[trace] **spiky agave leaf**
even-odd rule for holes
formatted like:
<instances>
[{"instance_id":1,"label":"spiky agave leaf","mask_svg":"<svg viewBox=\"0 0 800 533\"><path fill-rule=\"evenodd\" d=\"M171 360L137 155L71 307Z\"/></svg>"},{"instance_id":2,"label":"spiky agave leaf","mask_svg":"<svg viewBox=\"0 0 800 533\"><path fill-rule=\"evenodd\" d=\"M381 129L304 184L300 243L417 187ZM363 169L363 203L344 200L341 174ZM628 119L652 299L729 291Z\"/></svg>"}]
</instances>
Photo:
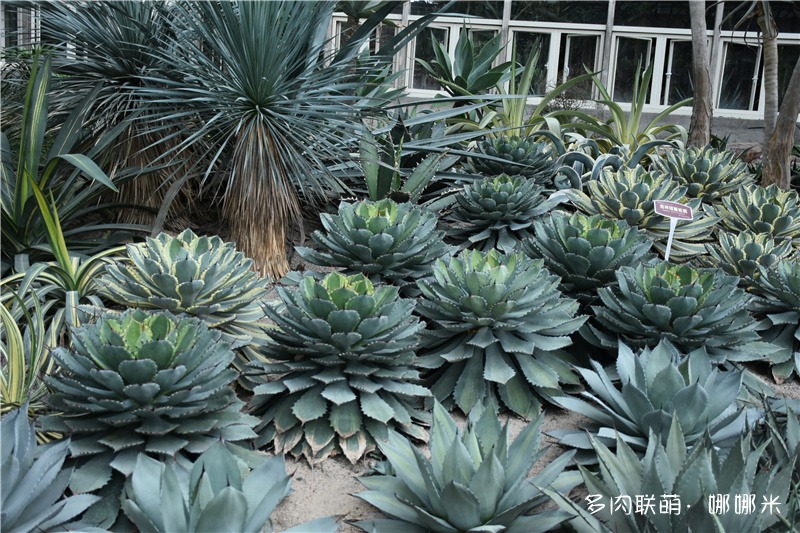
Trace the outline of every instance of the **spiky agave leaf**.
<instances>
[{"instance_id":1,"label":"spiky agave leaf","mask_svg":"<svg viewBox=\"0 0 800 533\"><path fill-rule=\"evenodd\" d=\"M474 184L465 184L462 192L455 195L456 204L448 218L454 225L448 231L448 236L463 248L475 248L487 252L495 248L506 253L514 252L519 242L531 236L534 219L542 216L557 204L543 194L544 190L533 181L522 176L513 176L501 175L496 177L488 177Z\"/></svg>"},{"instance_id":2,"label":"spiky agave leaf","mask_svg":"<svg viewBox=\"0 0 800 533\"><path fill-rule=\"evenodd\" d=\"M354 524L365 531L378 533L398 531L413 533L430 531L445 533L473 531L547 531L561 524L565 515L557 510L530 511L547 502L542 493L544 486L566 495L577 483L577 472L563 472L572 457L572 452L563 454L548 464L536 475L526 478L529 471L546 453L547 448L540 448L542 413L522 431L513 443L509 442L508 425L501 427L494 401L485 407L480 404L470 414L466 429L462 430L437 401L434 405L430 444L431 458L427 458L409 441L394 433L390 433L388 442L380 443L380 448L394 469L395 474L359 478L368 489L354 495L373 505L392 518L362 521Z\"/></svg>"},{"instance_id":3,"label":"spiky agave leaf","mask_svg":"<svg viewBox=\"0 0 800 533\"><path fill-rule=\"evenodd\" d=\"M552 187L552 178L558 168L555 161L557 155L551 143L547 141L536 141L534 136L527 137L501 135L494 137L486 137L478 143L476 148L477 153L504 160L500 161L479 157L470 158L470 163L476 172L490 177L502 175L516 176L520 175L533 180L537 183L547 187Z\"/></svg>"},{"instance_id":4,"label":"spiky agave leaf","mask_svg":"<svg viewBox=\"0 0 800 533\"><path fill-rule=\"evenodd\" d=\"M487 397L499 397L503 404L519 415L529 417L539 408L539 398L561 391L561 384L578 384L577 378L563 349L571 344L569 335L581 327L586 318L575 316L578 306L576 301L562 297L557 288L558 278L549 274L541 261L533 261L520 252L503 255L494 250L487 253L465 250L447 262L440 260L435 265L432 278L418 281L423 296L416 311L428 320L429 328L423 332L423 349L419 365L432 370L429 379L434 396L449 407L454 403L466 414Z\"/></svg>"},{"instance_id":5,"label":"spiky agave leaf","mask_svg":"<svg viewBox=\"0 0 800 533\"><path fill-rule=\"evenodd\" d=\"M730 230L736 233L747 230L760 234L767 234L779 242L784 240L792 242L794 248L800 248L800 201L796 191L784 191L774 185L765 188L755 185L739 188L736 193L723 198L722 203L714 208L716 213L722 220L722 224Z\"/></svg>"},{"instance_id":6,"label":"spiky agave leaf","mask_svg":"<svg viewBox=\"0 0 800 533\"><path fill-rule=\"evenodd\" d=\"M792 257L795 252L790 242L784 241L776 241L771 235L756 233L749 230L745 230L737 233L732 233L724 231L719 231L719 244L705 244L711 257L703 258L706 266L722 268L727 274L738 276L746 280L759 276L759 267L770 269L774 267L778 261Z\"/></svg>"},{"instance_id":7,"label":"spiky agave leaf","mask_svg":"<svg viewBox=\"0 0 800 533\"><path fill-rule=\"evenodd\" d=\"M320 282L307 275L297 289L276 288L285 305L285 312L266 310L279 329L272 336L274 342L265 347L263 353L271 362L254 364L256 371L267 375L280 375L277 379L255 386L250 410L261 418L258 445L272 444L277 452L303 456L312 464L334 453L343 453L353 464L375 447L375 439L386 439L389 428L398 429L418 439L426 440L427 434L422 425L429 418L416 407L420 397L430 396L430 390L420 385L415 353L421 323L412 314L415 304L411 299L398 299L398 287L374 285L361 274L346 277L338 273L331 273Z\"/></svg>"}]
</instances>

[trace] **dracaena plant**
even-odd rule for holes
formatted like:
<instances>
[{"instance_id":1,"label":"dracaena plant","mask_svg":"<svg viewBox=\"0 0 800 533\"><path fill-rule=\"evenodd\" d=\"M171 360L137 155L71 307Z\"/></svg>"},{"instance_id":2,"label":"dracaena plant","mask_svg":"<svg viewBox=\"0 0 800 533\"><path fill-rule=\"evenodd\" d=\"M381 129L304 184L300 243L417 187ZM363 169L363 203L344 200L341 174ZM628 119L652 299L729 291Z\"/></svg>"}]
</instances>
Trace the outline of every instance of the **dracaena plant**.
<instances>
[{"instance_id":1,"label":"dracaena plant","mask_svg":"<svg viewBox=\"0 0 800 533\"><path fill-rule=\"evenodd\" d=\"M432 276L417 283L423 295L416 311L428 321L428 328L423 333L423 348L420 366L431 370L429 379L434 396L448 407L454 405L467 414L486 398L494 397L520 416L532 416L540 405L539 398L559 392L563 384L577 384L576 376L569 365L569 359L562 349L572 344L569 336L581 327L586 317L575 316L578 306L576 301L562 297L557 288L558 278L544 269L542 261L534 261L519 252L503 255L494 250L487 253L466 250L448 261L438 260Z\"/></svg>"},{"instance_id":2,"label":"dracaena plant","mask_svg":"<svg viewBox=\"0 0 800 533\"><path fill-rule=\"evenodd\" d=\"M474 184L465 184L462 192L455 195L456 204L448 218L453 224L448 231L448 236L463 247L478 249L487 252L494 248L506 253L513 252L521 241L530 237L534 220L542 216L554 207L555 203L546 197L543 189L532 180L521 176L501 176L485 178Z\"/></svg>"},{"instance_id":3,"label":"dracaena plant","mask_svg":"<svg viewBox=\"0 0 800 533\"><path fill-rule=\"evenodd\" d=\"M655 242L655 248L664 253L669 232L669 219L655 213L654 200L665 200L685 204L693 209L695 219L691 221L679 221L674 234L671 257L675 259L682 259L705 253L703 242L709 240L716 218L712 216L707 216L699 209L701 203L699 199L686 198L686 187L666 174L657 171L649 172L642 165L635 168L622 167L616 172L605 171L595 179L586 183L586 192L579 190L568 190L566 194L578 209L589 215L600 214L613 219L621 219L647 233Z\"/></svg>"},{"instance_id":4,"label":"dracaena plant","mask_svg":"<svg viewBox=\"0 0 800 533\"><path fill-rule=\"evenodd\" d=\"M582 430L559 430L552 432L563 444L591 450L590 434L608 447L613 447L618 436L635 450L644 451L651 435L661 438L665 445L673 416L677 417L686 445L691 447L706 436L716 445L726 447L748 428L748 413L753 424L756 415L739 407L737 401L742 385L742 371L719 371L713 367L708 355L702 350L693 351L683 362L679 362L680 354L669 341L662 341L652 350L646 348L637 355L621 342L615 369L621 382L615 385L609 372L596 362L591 360L592 369L578 368L588 387L578 398L565 396L555 399L560 406L579 413L593 422Z\"/></svg>"},{"instance_id":5,"label":"dracaena plant","mask_svg":"<svg viewBox=\"0 0 800 533\"><path fill-rule=\"evenodd\" d=\"M796 191L784 191L774 185L765 188L757 185L752 185L747 187L740 188L737 192L722 199L721 205L715 206L715 212L722 218L722 225L731 231L738 232L749 230L755 233L769 235L777 241L790 240L796 248L800 246L800 201Z\"/></svg>"},{"instance_id":6,"label":"dracaena plant","mask_svg":"<svg viewBox=\"0 0 800 533\"><path fill-rule=\"evenodd\" d=\"M297 289L276 288L286 308L283 314L267 308L268 316L279 326L272 336L273 341L262 352L271 362L253 363L257 370L266 375L277 375L277 379L255 386L250 411L260 417L258 445L272 444L277 452L301 456L313 463L335 453L343 453L353 464L375 447L375 440L385 439L389 428L398 429L418 439L426 440L427 434L422 425L428 418L417 406L419 399L430 395L430 391L419 384L415 353L418 343L419 319L413 316L414 300L398 298L398 288L391 286L375 286L361 274L347 277L334 272L317 282L311 275L305 277Z\"/></svg>"},{"instance_id":7,"label":"dracaena plant","mask_svg":"<svg viewBox=\"0 0 800 533\"><path fill-rule=\"evenodd\" d=\"M725 533L748 531L792 531L792 517L788 515L792 465L769 468L758 465L765 457L766 443L755 446L749 433L743 435L728 449L720 449L704 437L692 447L687 446L677 417L673 417L666 442L654 434L648 440L645 455L640 459L622 437L618 437L616 452L612 452L599 440L592 438L592 444L602 468L598 474L578 465L589 492L584 507L554 491L544 490L561 508L576 517L569 524L579 531L605 532L620 531L715 531ZM736 499L750 495L753 507L745 504L740 512L735 512ZM761 505L772 501L771 511Z\"/></svg>"},{"instance_id":8,"label":"dracaena plant","mask_svg":"<svg viewBox=\"0 0 800 533\"><path fill-rule=\"evenodd\" d=\"M597 289L616 282L615 271L622 266L635 266L647 259L652 242L647 236L636 228L632 228L623 220L608 219L602 215L587 216L581 213L568 214L562 211L555 211L549 216L535 222L535 236L522 242L521 250L532 259L544 259L544 265L552 272L561 277L560 290L566 295L577 298L583 305L597 300Z\"/></svg>"},{"instance_id":9,"label":"dracaena plant","mask_svg":"<svg viewBox=\"0 0 800 533\"><path fill-rule=\"evenodd\" d=\"M728 274L738 276L746 280L758 277L762 267L770 271L779 261L792 257L796 252L789 241L776 241L771 235L755 233L748 229L736 234L724 231L719 232L719 243L705 245L711 257L704 258L703 263L711 267L715 266L721 268Z\"/></svg>"},{"instance_id":10,"label":"dracaena plant","mask_svg":"<svg viewBox=\"0 0 800 533\"><path fill-rule=\"evenodd\" d=\"M321 219L325 232L315 231L310 237L319 250L303 247L297 247L298 254L311 263L322 266L341 267L348 273L363 273L375 282L386 281L403 286L429 274L434 261L446 253L447 248L443 241L444 232L436 230L437 218L433 213L409 203L397 203L390 199L377 201L361 201L353 204L342 202L336 215L322 214Z\"/></svg>"},{"instance_id":11,"label":"dracaena plant","mask_svg":"<svg viewBox=\"0 0 800 533\"><path fill-rule=\"evenodd\" d=\"M430 445L431 455L428 459L409 441L393 433L380 446L396 474L359 478L368 489L355 495L375 506L391 518L361 521L354 524L365 531L379 533L397 531L413 533L432 532L444 533L477 531L547 531L559 525L566 515L562 512L550 509L534 512L535 508L547 503L541 488L548 487L560 493L568 493L577 483L577 472L564 472L572 456L570 451L551 461L536 475L527 477L529 471L546 453L547 448L540 448L543 414L527 425L513 442L509 442L508 425L500 426L496 405L492 402L487 406L478 405L470 414L466 428L462 430L437 401L434 405Z\"/></svg>"}]
</instances>

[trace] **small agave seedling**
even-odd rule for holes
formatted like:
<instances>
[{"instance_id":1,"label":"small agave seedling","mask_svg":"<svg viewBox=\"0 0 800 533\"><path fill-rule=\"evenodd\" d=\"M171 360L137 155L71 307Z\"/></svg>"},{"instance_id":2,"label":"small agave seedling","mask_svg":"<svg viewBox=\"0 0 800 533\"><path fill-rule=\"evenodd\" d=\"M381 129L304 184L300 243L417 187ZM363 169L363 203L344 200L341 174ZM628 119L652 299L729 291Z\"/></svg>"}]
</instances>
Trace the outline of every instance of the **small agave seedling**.
<instances>
[{"instance_id":1,"label":"small agave seedling","mask_svg":"<svg viewBox=\"0 0 800 533\"><path fill-rule=\"evenodd\" d=\"M692 531L732 533L747 531L792 531L791 516L788 517L792 464L770 468L763 465L767 443L754 447L750 433L744 434L728 449L719 449L707 439L702 439L691 448L686 445L678 420L675 415L665 445L659 436L653 435L649 438L644 458L640 460L622 437L618 437L615 454L597 439L590 439L602 468L596 473L578 465L589 492L586 502L592 505L591 511L551 489L545 489L545 493L556 501L560 508L575 516L568 524L577 531L592 532L648 531L667 532ZM752 495L754 508L742 507L752 512L735 512L736 496ZM761 506L765 502L772 502L771 511ZM728 502L727 511L722 504L723 500Z\"/></svg>"},{"instance_id":2,"label":"small agave seedling","mask_svg":"<svg viewBox=\"0 0 800 533\"><path fill-rule=\"evenodd\" d=\"M73 468L62 468L68 453L69 439L43 446L37 446L34 428L26 419L27 405L4 415L0 423L0 476L2 480L2 489L0 493L0 522L5 532L28 533L59 530L86 531L105 531L76 522L70 523L100 498L96 496L83 494L62 498L68 486Z\"/></svg>"},{"instance_id":3,"label":"small agave seedling","mask_svg":"<svg viewBox=\"0 0 800 533\"><path fill-rule=\"evenodd\" d=\"M157 533L180 532L218 532L257 533L263 531L265 524L271 532L270 516L278 504L290 492L290 479L287 475L283 456L262 457L260 464L251 470L246 467L243 473L237 459L223 443L217 443L206 451L192 464L184 465L180 462L161 462L141 454L123 495L122 508L140 531ZM339 529L332 517L326 517L286 531L297 533L329 533Z\"/></svg>"},{"instance_id":4,"label":"small agave seedling","mask_svg":"<svg viewBox=\"0 0 800 533\"><path fill-rule=\"evenodd\" d=\"M448 407L454 402L462 412L468 413L488 397L494 397L520 416L530 417L540 408L538 398L560 393L562 384L579 384L563 349L571 344L570 335L581 327L587 317L575 316L578 305L576 301L562 297L557 288L559 277L548 274L541 260L534 261L519 252L503 255L494 250L487 253L465 250L448 262L440 260L435 265L432 278L420 281L418 285L423 295L417 308L418 313L428 320L429 326L423 333L423 352L418 365L433 370L429 378L434 396Z\"/></svg>"},{"instance_id":5,"label":"small agave seedling","mask_svg":"<svg viewBox=\"0 0 800 533\"><path fill-rule=\"evenodd\" d=\"M537 141L532 137L525 137L501 135L497 137L487 137L477 144L477 152L486 155L504 160L498 161L476 157L470 159L471 164L477 173L490 177L502 175L515 176L519 175L531 179L535 182L547 187L551 186L553 176L557 169L555 159L557 155L551 143L547 141Z\"/></svg>"},{"instance_id":6,"label":"small agave seedling","mask_svg":"<svg viewBox=\"0 0 800 533\"><path fill-rule=\"evenodd\" d=\"M791 241L796 248L800 247L800 200L796 191L783 191L775 185L764 187L753 185L739 189L736 193L723 198L721 205L715 207L716 214L721 217L723 226L736 233L747 230L757 233L769 235L777 241Z\"/></svg>"},{"instance_id":7,"label":"small agave seedling","mask_svg":"<svg viewBox=\"0 0 800 533\"><path fill-rule=\"evenodd\" d=\"M456 204L449 218L455 225L448 230L448 236L466 248L472 248L487 251L494 249L509 253L515 250L519 242L531 236L534 219L543 215L555 206L555 202L550 200L543 194L544 189L536 185L534 181L521 176L510 177L505 174L495 177L487 177L473 185L465 184L463 191L455 195Z\"/></svg>"},{"instance_id":8,"label":"small agave seedling","mask_svg":"<svg viewBox=\"0 0 800 533\"><path fill-rule=\"evenodd\" d=\"M768 234L753 233L749 229L736 234L722 231L719 234L719 244L706 244L710 256L703 261L708 266L722 268L727 274L739 276L745 280L751 280L759 275L759 268L772 269L780 260L790 258L795 252L789 241L778 242Z\"/></svg>"},{"instance_id":9,"label":"small agave seedling","mask_svg":"<svg viewBox=\"0 0 800 533\"><path fill-rule=\"evenodd\" d=\"M562 444L591 450L588 431L606 446L612 447L617 437L622 439L633 448L641 451L646 449L649 435L660 436L665 444L673 416L677 418L687 446L691 446L707 435L715 445L726 447L748 428L748 414L751 420L757 418L754 413L738 407L737 400L742 384L742 373L738 371L720 372L714 369L707 354L702 349L692 352L684 363L678 364L675 360L681 355L668 341L662 341L652 350L646 349L636 356L628 346L620 343L616 368L620 381L619 386L615 386L609 373L597 362L591 361L593 370L581 368L577 369L590 389L580 395L583 399L565 396L554 399L557 404L591 419L592 426L581 431L557 430L551 434L560 438Z\"/></svg>"},{"instance_id":10,"label":"small agave seedling","mask_svg":"<svg viewBox=\"0 0 800 533\"><path fill-rule=\"evenodd\" d=\"M545 532L561 524L568 515L556 510L531 511L548 501L541 492L544 487L565 494L578 484L577 472L563 472L572 457L572 452L565 453L549 463L536 475L526 478L531 467L544 456L547 449L540 449L542 413L521 432L513 443L509 443L508 425L502 427L498 419L496 406L492 401L487 409L480 405L470 413L466 429L462 430L438 402L434 403L430 445L431 457L427 458L408 440L391 432L388 441L379 444L396 474L359 478L368 490L354 494L376 507L391 518L362 521L354 524L365 531L378 533L403 531L409 533L438 532Z\"/></svg>"},{"instance_id":11,"label":"small agave seedling","mask_svg":"<svg viewBox=\"0 0 800 533\"><path fill-rule=\"evenodd\" d=\"M272 335L274 343L264 348L264 354L272 363L254 363L255 370L267 374L278 374L279 378L255 387L250 410L261 418L258 445L272 444L277 452L303 456L313 463L333 453L342 452L353 464L374 447L376 439L385 439L389 426L426 441L427 433L422 427L430 418L415 406L420 398L430 396L430 390L420 385L415 353L418 343L419 319L412 315L415 304L411 299L398 299L398 288L393 286L375 286L361 274L348 277L332 272L320 282L307 275L297 289L276 288L287 309L283 313L267 310L279 329Z\"/></svg>"}]
</instances>

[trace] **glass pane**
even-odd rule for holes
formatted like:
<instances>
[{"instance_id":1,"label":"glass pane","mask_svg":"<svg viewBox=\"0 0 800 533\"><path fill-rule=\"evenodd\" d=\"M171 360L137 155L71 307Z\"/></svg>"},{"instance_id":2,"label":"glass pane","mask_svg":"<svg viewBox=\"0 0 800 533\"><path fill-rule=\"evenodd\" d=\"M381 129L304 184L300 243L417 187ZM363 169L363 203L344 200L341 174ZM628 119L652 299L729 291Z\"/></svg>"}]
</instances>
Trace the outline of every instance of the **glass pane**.
<instances>
[{"instance_id":1,"label":"glass pane","mask_svg":"<svg viewBox=\"0 0 800 533\"><path fill-rule=\"evenodd\" d=\"M560 67L560 81L563 82L585 73L587 68L591 70L596 70L595 59L599 37L591 35L563 35L562 40L562 49L566 55L562 55ZM574 87L571 91L570 97L578 99L591 99L593 85L591 79L586 81Z\"/></svg>"},{"instance_id":2,"label":"glass pane","mask_svg":"<svg viewBox=\"0 0 800 533\"><path fill-rule=\"evenodd\" d=\"M728 43L720 95L719 108L746 110L750 109L750 100L754 79L758 48L736 43Z\"/></svg>"},{"instance_id":3,"label":"glass pane","mask_svg":"<svg viewBox=\"0 0 800 533\"><path fill-rule=\"evenodd\" d=\"M397 28L381 24L373 34L370 39L370 49L371 53L375 53L395 36Z\"/></svg>"},{"instance_id":4,"label":"glass pane","mask_svg":"<svg viewBox=\"0 0 800 533\"><path fill-rule=\"evenodd\" d=\"M516 45L517 63L523 65L527 63L531 54L538 50L538 57L535 63L536 71L531 86L530 94L537 95L544 95L548 89L546 85L550 39L550 35L530 32L514 32Z\"/></svg>"},{"instance_id":5,"label":"glass pane","mask_svg":"<svg viewBox=\"0 0 800 533\"><path fill-rule=\"evenodd\" d=\"M502 20L503 0L459 0L454 2L452 6L448 9L447 13L453 13L469 15L486 19L493 19ZM415 4L412 1L412 6Z\"/></svg>"},{"instance_id":6,"label":"glass pane","mask_svg":"<svg viewBox=\"0 0 800 533\"><path fill-rule=\"evenodd\" d=\"M691 68L692 60L692 50L691 41L674 41L671 43L672 51L672 61L665 74L664 91L670 91L667 95L667 104L671 105L693 95L693 84Z\"/></svg>"},{"instance_id":7,"label":"glass pane","mask_svg":"<svg viewBox=\"0 0 800 533\"><path fill-rule=\"evenodd\" d=\"M778 45L778 83L779 105L782 101L786 91L791 75L800 55L800 46L792 45Z\"/></svg>"},{"instance_id":8,"label":"glass pane","mask_svg":"<svg viewBox=\"0 0 800 533\"><path fill-rule=\"evenodd\" d=\"M628 26L678 28L690 28L689 13L689 2L685 1L636 2L628 1L616 2L614 16L614 25ZM712 21L714 11L712 8Z\"/></svg>"},{"instance_id":9,"label":"glass pane","mask_svg":"<svg viewBox=\"0 0 800 533\"><path fill-rule=\"evenodd\" d=\"M433 46L433 38L447 46L448 30L444 28L433 28L429 27L418 35L416 39L415 54L415 58L421 59L427 62L431 62L435 60L435 56ZM413 82L412 86L417 89L422 89L439 90L441 87L425 69L415 63L413 70Z\"/></svg>"},{"instance_id":10,"label":"glass pane","mask_svg":"<svg viewBox=\"0 0 800 533\"><path fill-rule=\"evenodd\" d=\"M483 47L488 42L497 35L497 32L493 30L470 30L469 34L472 41L474 53L477 55Z\"/></svg>"},{"instance_id":11,"label":"glass pane","mask_svg":"<svg viewBox=\"0 0 800 533\"><path fill-rule=\"evenodd\" d=\"M617 102L632 102L634 87L634 82L638 71L640 78L642 73L650 61L651 40L625 37L619 37L618 42L617 57L615 73L615 80L612 95L613 100Z\"/></svg>"},{"instance_id":12,"label":"glass pane","mask_svg":"<svg viewBox=\"0 0 800 533\"><path fill-rule=\"evenodd\" d=\"M565 22L605 24L607 17L608 2L588 1L573 2L553 1L535 1L521 0L511 2L511 20L518 20L552 22Z\"/></svg>"}]
</instances>

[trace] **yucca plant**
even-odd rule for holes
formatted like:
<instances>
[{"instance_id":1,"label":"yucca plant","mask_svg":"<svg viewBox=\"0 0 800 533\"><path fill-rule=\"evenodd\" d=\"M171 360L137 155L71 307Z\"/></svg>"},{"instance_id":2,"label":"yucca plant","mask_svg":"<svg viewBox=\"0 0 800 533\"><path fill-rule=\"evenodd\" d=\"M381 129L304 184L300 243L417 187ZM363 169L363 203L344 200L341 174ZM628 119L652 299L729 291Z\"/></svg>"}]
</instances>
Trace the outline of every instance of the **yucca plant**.
<instances>
[{"instance_id":1,"label":"yucca plant","mask_svg":"<svg viewBox=\"0 0 800 533\"><path fill-rule=\"evenodd\" d=\"M290 492L290 479L286 473L283 456L261 457L260 464L251 470L245 466L243 472L238 460L223 443L217 443L206 451L193 463L185 465L180 462L161 462L144 455L139 456L123 497L122 507L139 531L160 533L175 532L223 532L257 533L263 531L265 526L271 531L270 516L278 504ZM287 530L297 533L329 533L338 529L334 520L328 517Z\"/></svg>"},{"instance_id":2,"label":"yucca plant","mask_svg":"<svg viewBox=\"0 0 800 533\"><path fill-rule=\"evenodd\" d=\"M547 448L540 448L543 414L527 425L513 443L509 442L508 425L501 427L495 403L491 402L485 407L480 404L470 414L466 429L462 430L442 406L436 401L433 410L429 460L408 440L390 432L389 441L380 443L380 447L395 471L393 475L372 476L359 478L368 490L355 494L392 518L362 521L354 524L365 531L378 533L401 531L412 533L433 532L448 533L474 531L544 532L559 526L567 515L557 510L531 511L547 502L541 491L546 487L561 493L568 493L577 483L577 472L563 472L573 455L570 451L551 461L536 475L527 477L529 471L546 453Z\"/></svg>"},{"instance_id":3,"label":"yucca plant","mask_svg":"<svg viewBox=\"0 0 800 533\"><path fill-rule=\"evenodd\" d=\"M739 277L725 275L722 271L713 269L696 269L689 266L663 262L655 266L622 267L616 272L617 286L603 287L597 291L603 305L594 307L597 319L590 327L606 347L614 347L618 340L635 347L654 346L665 338L683 351L704 347L713 355L748 359L759 359L775 351L775 347L761 343L751 344L758 341L757 323L746 309L752 297L738 287Z\"/></svg>"},{"instance_id":4,"label":"yucca plant","mask_svg":"<svg viewBox=\"0 0 800 533\"><path fill-rule=\"evenodd\" d=\"M759 276L760 267L770 270L780 261L792 257L796 252L789 241L777 242L771 235L755 233L747 229L738 233L732 233L724 231L719 232L719 242L715 244L707 244L706 247L710 255L703 261L706 266L715 266L724 270L727 274L739 276L744 279L753 279Z\"/></svg>"},{"instance_id":5,"label":"yucca plant","mask_svg":"<svg viewBox=\"0 0 800 533\"><path fill-rule=\"evenodd\" d=\"M687 186L686 196L690 198L699 198L705 203L714 203L719 202L721 198L735 192L742 187L753 184L753 176L748 170L746 163L736 158L736 153L718 150L710 145L703 148L693 147L677 148L667 151L663 158L659 158L654 161L655 165L662 170L671 174L673 178Z\"/></svg>"},{"instance_id":6,"label":"yucca plant","mask_svg":"<svg viewBox=\"0 0 800 533\"><path fill-rule=\"evenodd\" d=\"M691 221L679 221L675 233L670 257L679 260L705 253L703 242L709 240L713 227L718 219L712 216L707 216L699 209L701 200L687 198L685 186L658 171L648 172L642 165L635 168L622 167L616 172L605 171L595 180L591 180L586 183L586 192L579 190L567 190L566 194L578 209L590 215L600 214L613 219L621 219L647 233L655 240L655 247L663 254L669 231L669 219L655 213L654 200L666 200L684 204L692 208L696 218Z\"/></svg>"},{"instance_id":7,"label":"yucca plant","mask_svg":"<svg viewBox=\"0 0 800 533\"><path fill-rule=\"evenodd\" d=\"M777 241L787 240L792 242L795 247L800 247L800 201L796 191L784 191L773 185L766 187L752 185L740 189L735 193L723 198L721 204L715 207L715 213L721 217L723 226L736 233L747 230L760 234L768 234Z\"/></svg>"},{"instance_id":8,"label":"yucca plant","mask_svg":"<svg viewBox=\"0 0 800 533\"><path fill-rule=\"evenodd\" d=\"M513 252L521 241L531 236L534 219L541 217L557 204L545 196L543 188L537 185L533 180L520 176L501 175L496 177L488 177L474 184L465 184L462 192L455 195L456 203L448 219L455 224L448 230L448 236L464 247L479 249L486 252L495 248L505 253Z\"/></svg>"},{"instance_id":9,"label":"yucca plant","mask_svg":"<svg viewBox=\"0 0 800 533\"><path fill-rule=\"evenodd\" d=\"M523 241L521 247L524 253L534 259L543 259L548 270L561 277L560 290L568 296L577 298L584 305L597 300L597 288L616 282L615 271L622 266L635 266L647 259L652 242L646 235L635 228L631 228L624 220L613 220L600 215L587 216L581 213L568 214L562 211L554 211L551 215L535 222L535 236Z\"/></svg>"},{"instance_id":10,"label":"yucca plant","mask_svg":"<svg viewBox=\"0 0 800 533\"><path fill-rule=\"evenodd\" d=\"M80 516L99 497L91 495L75 495L63 498L73 472L72 468L62 468L68 453L69 440L42 446L37 444L33 425L26 418L27 406L23 404L22 408L6 413L0 422L0 438L3 444L0 450L0 474L2 478L2 490L0 494L0 519L6 532L23 533L60 530L83 531L103 531L78 522L69 523Z\"/></svg>"},{"instance_id":11,"label":"yucca plant","mask_svg":"<svg viewBox=\"0 0 800 533\"><path fill-rule=\"evenodd\" d=\"M225 340L234 348L239 348L240 360L237 365L257 357L252 345L260 345L267 341L266 325L260 322L265 315L260 301L265 297L269 280L258 276L252 270L253 261L237 250L234 243L225 242L217 236L198 236L188 228L176 237L163 233L142 243L126 245L129 262L108 265L105 274L98 280L105 296L122 305L150 309L164 309L174 313L185 313L203 320L208 327L220 330Z\"/></svg>"},{"instance_id":12,"label":"yucca plant","mask_svg":"<svg viewBox=\"0 0 800 533\"><path fill-rule=\"evenodd\" d=\"M41 417L42 425L47 430L63 432L72 436L69 448L72 456L91 463L91 478L80 481L89 485L88 491L101 487L108 481L113 469L127 475L131 473L139 453L147 452L172 456L182 451L201 453L220 438L230 441L248 440L256 436L252 429L258 420L240 413L243 405L229 385L237 378L237 372L228 367L234 357L229 345L221 340L220 335L195 318L179 318L168 312L147 312L137 308L118 313L107 312L94 322L72 330L72 348L57 348L52 355L65 372L44 378L53 391L49 401L57 414Z\"/></svg>"},{"instance_id":13,"label":"yucca plant","mask_svg":"<svg viewBox=\"0 0 800 533\"><path fill-rule=\"evenodd\" d=\"M750 433L740 437L731 448L721 450L705 438L691 448L687 446L676 415L672 422L666 442L654 435L649 438L644 458L639 459L622 437L618 438L616 453L611 452L601 441L591 438L601 468L597 474L578 465L589 492L586 508L552 490L544 489L560 506L576 517L568 523L575 530L584 532L637 531L715 531L723 533L736 533L744 531L792 531L792 526L787 515L792 467L764 468L758 466L765 454L766 443L754 447ZM752 505L741 499L750 496ZM737 502L741 512L735 513ZM765 508L764 502L773 504Z\"/></svg>"},{"instance_id":14,"label":"yucca plant","mask_svg":"<svg viewBox=\"0 0 800 533\"><path fill-rule=\"evenodd\" d=\"M576 301L562 297L557 288L559 278L548 273L541 261L532 261L520 252L503 255L494 250L487 253L466 250L447 261L437 260L432 278L420 280L418 285L423 294L416 311L428 321L428 328L423 333L423 348L420 367L431 369L429 379L434 396L449 408L454 403L463 413L468 413L486 398L494 397L515 413L527 417L533 416L540 406L539 398L559 393L562 384L575 385L579 382L570 365L570 358L561 350L571 344L570 335L580 328L586 317L575 316L578 306Z\"/></svg>"},{"instance_id":15,"label":"yucca plant","mask_svg":"<svg viewBox=\"0 0 800 533\"><path fill-rule=\"evenodd\" d=\"M520 175L530 179L546 187L551 187L553 174L557 171L556 159L558 155L552 143L546 140L538 140L536 135L521 138L516 135L502 135L486 137L477 144L476 152L486 157L470 157L470 164L475 172L489 177L504 175L515 176Z\"/></svg>"},{"instance_id":16,"label":"yucca plant","mask_svg":"<svg viewBox=\"0 0 800 533\"><path fill-rule=\"evenodd\" d=\"M361 274L347 277L335 272L318 281L307 275L298 288L276 288L286 308L283 314L268 308L268 314L279 328L272 336L274 342L264 348L264 354L271 362L253 364L263 373L280 377L254 387L250 411L260 417L258 445L272 444L277 452L303 456L312 464L334 453L343 453L353 464L375 447L375 441L385 439L389 428L398 429L423 441L428 435L421 425L429 418L417 406L419 399L430 395L430 391L419 384L415 353L419 341L417 333L422 326L413 314L414 300L398 299L398 288L391 286L375 286Z\"/></svg>"},{"instance_id":17,"label":"yucca plant","mask_svg":"<svg viewBox=\"0 0 800 533\"><path fill-rule=\"evenodd\" d=\"M447 248L443 241L444 232L436 230L437 218L433 213L409 203L397 203L390 199L377 201L364 201L353 203L342 202L336 215L322 214L321 219L325 232L315 231L310 237L319 250L303 247L296 247L298 254L312 264L344 268L346 273L363 273L375 282L386 281L403 286L429 274L434 261L447 253Z\"/></svg>"},{"instance_id":18,"label":"yucca plant","mask_svg":"<svg viewBox=\"0 0 800 533\"><path fill-rule=\"evenodd\" d=\"M650 435L661 438L664 445L673 416L677 418L687 447L691 447L705 437L718 446L726 447L758 419L753 410L746 411L738 406L737 399L742 386L742 371L719 371L714 368L707 354L701 350L695 350L681 363L679 353L669 341L661 341L654 349L645 349L636 355L626 344L620 343L616 367L620 383L615 387L610 372L596 362L591 360L592 369L578 368L579 372L588 386L588 390L580 395L582 399L565 396L554 399L558 404L592 420L592 425L579 430L556 430L550 434L560 437L562 444L591 450L590 434L608 447L613 447L617 438L622 439L636 451L645 451Z\"/></svg>"}]
</instances>

